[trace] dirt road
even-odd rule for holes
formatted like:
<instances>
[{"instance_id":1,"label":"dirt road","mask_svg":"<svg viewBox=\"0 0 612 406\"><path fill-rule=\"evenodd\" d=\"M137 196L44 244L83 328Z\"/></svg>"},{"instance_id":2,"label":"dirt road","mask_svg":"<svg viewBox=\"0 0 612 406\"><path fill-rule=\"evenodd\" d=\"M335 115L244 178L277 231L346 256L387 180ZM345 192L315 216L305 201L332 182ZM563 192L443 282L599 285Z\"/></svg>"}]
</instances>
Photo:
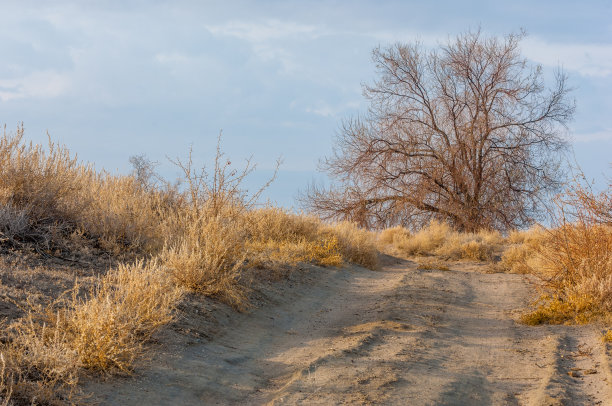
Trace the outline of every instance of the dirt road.
<instances>
[{"instance_id":1,"label":"dirt road","mask_svg":"<svg viewBox=\"0 0 612 406\"><path fill-rule=\"evenodd\" d=\"M611 405L609 358L597 328L560 326L526 327L513 321L535 293L529 281L521 275L479 272L477 268L463 265L449 271L418 269L411 261L400 261L379 271L352 268L337 270L311 268L305 275L287 281L266 293L268 304L247 314L230 316L211 340L187 346L162 346L160 354L138 376L89 386L101 404L126 405L279 404L509 405Z\"/></svg>"}]
</instances>

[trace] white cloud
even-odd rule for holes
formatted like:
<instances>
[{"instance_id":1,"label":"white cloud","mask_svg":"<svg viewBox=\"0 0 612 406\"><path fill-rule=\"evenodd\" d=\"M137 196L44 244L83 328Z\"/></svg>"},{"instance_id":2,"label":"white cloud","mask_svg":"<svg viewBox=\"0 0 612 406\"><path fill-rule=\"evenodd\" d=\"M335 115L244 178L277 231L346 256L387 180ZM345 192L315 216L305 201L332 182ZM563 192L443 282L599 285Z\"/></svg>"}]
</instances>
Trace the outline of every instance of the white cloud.
<instances>
[{"instance_id":1,"label":"white cloud","mask_svg":"<svg viewBox=\"0 0 612 406\"><path fill-rule=\"evenodd\" d=\"M287 40L316 39L329 33L324 27L293 22L285 22L278 20L267 20L263 22L232 21L219 25L205 25L206 29L214 35L234 38L248 42L256 56L263 61L276 61L280 64L282 73L294 73L300 69L300 65L292 51L285 46L282 42Z\"/></svg>"},{"instance_id":2,"label":"white cloud","mask_svg":"<svg viewBox=\"0 0 612 406\"><path fill-rule=\"evenodd\" d=\"M565 69L578 72L581 76L600 77L604 77L612 75L612 44L599 44L559 43L549 42L539 38L526 38L521 44L521 49L526 57L543 65L550 66L561 66Z\"/></svg>"},{"instance_id":3,"label":"white cloud","mask_svg":"<svg viewBox=\"0 0 612 406\"><path fill-rule=\"evenodd\" d=\"M0 79L0 100L5 102L10 100L34 98L35 99L48 99L60 96L67 92L70 87L70 80L68 75L52 71L41 71L32 73L16 79Z\"/></svg>"},{"instance_id":4,"label":"white cloud","mask_svg":"<svg viewBox=\"0 0 612 406\"><path fill-rule=\"evenodd\" d=\"M312 25L302 24L294 22L284 22L277 20L268 20L264 22L231 21L221 25L205 25L206 29L214 35L219 36L228 36L233 37L247 41L251 43L260 43L272 40L301 37L316 38L324 34L323 30L319 27Z\"/></svg>"}]
</instances>

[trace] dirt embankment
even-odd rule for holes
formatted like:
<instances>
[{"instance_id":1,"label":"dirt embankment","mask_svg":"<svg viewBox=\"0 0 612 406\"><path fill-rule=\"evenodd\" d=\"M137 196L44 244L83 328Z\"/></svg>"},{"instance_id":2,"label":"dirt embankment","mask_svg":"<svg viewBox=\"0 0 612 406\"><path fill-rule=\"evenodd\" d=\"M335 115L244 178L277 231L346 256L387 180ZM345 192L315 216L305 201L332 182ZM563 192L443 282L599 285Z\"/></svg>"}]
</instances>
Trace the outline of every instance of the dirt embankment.
<instances>
[{"instance_id":1,"label":"dirt embankment","mask_svg":"<svg viewBox=\"0 0 612 406\"><path fill-rule=\"evenodd\" d=\"M267 304L246 314L233 314L219 309L198 321L184 319L179 325L216 333L202 340L176 340L177 332L168 333L158 346L158 355L134 377L87 385L101 404L141 405L264 404L368 404L453 405L460 404L539 405L562 404L577 405L612 404L610 359L597 328L592 326L557 326L529 327L514 322L519 312L533 297L534 291L527 277L518 275L482 273L476 266L459 265L448 271L418 269L411 261L397 261L378 272L356 267L338 270L313 268L260 290Z\"/></svg>"}]
</instances>

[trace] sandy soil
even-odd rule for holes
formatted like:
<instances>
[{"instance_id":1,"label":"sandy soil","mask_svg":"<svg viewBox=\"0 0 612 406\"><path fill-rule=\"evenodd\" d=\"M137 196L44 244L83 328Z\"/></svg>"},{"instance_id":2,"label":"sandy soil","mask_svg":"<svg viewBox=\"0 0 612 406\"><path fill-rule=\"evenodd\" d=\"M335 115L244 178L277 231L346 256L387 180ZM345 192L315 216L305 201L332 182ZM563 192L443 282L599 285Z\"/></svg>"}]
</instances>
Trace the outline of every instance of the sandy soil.
<instances>
[{"instance_id":1,"label":"sandy soil","mask_svg":"<svg viewBox=\"0 0 612 406\"><path fill-rule=\"evenodd\" d=\"M518 275L485 272L475 265L458 264L447 271L418 269L414 262L395 260L378 272L356 267L337 270L310 267L281 283L270 284L258 290L262 306L245 314L237 314L224 309L203 309L200 319L193 315L179 324L187 333L172 332L161 338L154 358L133 377L113 379L103 383L90 383L84 390L94 392L92 400L107 405L298 404L503 405L612 405L610 355L600 338L602 332L595 326L556 326L529 327L514 322L535 292L528 278ZM197 339L197 330L205 333Z\"/></svg>"}]
</instances>

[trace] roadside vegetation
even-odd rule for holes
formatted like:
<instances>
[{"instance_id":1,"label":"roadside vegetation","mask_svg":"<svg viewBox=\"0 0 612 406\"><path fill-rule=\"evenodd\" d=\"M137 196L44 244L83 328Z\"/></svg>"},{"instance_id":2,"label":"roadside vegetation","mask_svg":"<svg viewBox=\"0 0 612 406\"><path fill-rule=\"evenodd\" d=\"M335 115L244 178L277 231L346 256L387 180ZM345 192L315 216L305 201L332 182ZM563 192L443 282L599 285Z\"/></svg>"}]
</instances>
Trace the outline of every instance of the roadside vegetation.
<instances>
[{"instance_id":1,"label":"roadside vegetation","mask_svg":"<svg viewBox=\"0 0 612 406\"><path fill-rule=\"evenodd\" d=\"M612 322L612 185L600 193L594 193L585 182L574 181L564 192L555 199L553 212L554 224L547 228L537 225L522 231L512 230L506 237L495 231L483 230L475 233L457 232L445 223L434 221L414 233L403 227L388 228L379 233L378 246L381 251L415 260L421 269L434 269L449 270L453 261L484 261L489 263L489 269L494 272L507 272L536 275L542 282L540 295L533 307L522 316L522 322L533 325L545 323L558 324L588 323L594 321ZM608 339L612 337L611 333L606 335Z\"/></svg>"},{"instance_id":2,"label":"roadside vegetation","mask_svg":"<svg viewBox=\"0 0 612 406\"><path fill-rule=\"evenodd\" d=\"M175 162L183 171L182 187L157 179L141 158L133 175L112 175L82 163L64 147L51 141L47 148L24 142L23 127L15 132L4 132L0 138L0 247L6 260L1 290L3 301L13 306L4 316L0 349L0 395L4 404L60 404L78 401L77 381L84 374L130 373L135 361L145 352L146 343L160 327L172 321L177 307L186 293L191 292L220 300L240 310L248 307L248 286L243 274L254 268L268 270L277 277L301 262L325 266L341 266L347 262L356 263L373 269L377 267L378 253L374 234L349 223L329 224L310 216L294 214L275 207L256 207L257 194L248 196L240 185L253 169L249 162L242 171L234 170L219 149L211 174L194 168L191 152L186 161ZM67 286L69 277L62 273L63 284L52 282L63 262L77 279ZM45 284L21 283L26 272L40 274ZM17 276L15 269L27 269Z\"/></svg>"},{"instance_id":3,"label":"roadside vegetation","mask_svg":"<svg viewBox=\"0 0 612 406\"><path fill-rule=\"evenodd\" d=\"M554 215L555 223L554 227L526 236L520 245L514 248L514 253L506 255L506 260L515 269L536 274L545 281L543 293L533 311L523 316L523 321L529 324L552 323L584 323L596 320L611 321L612 307L612 184L606 190L595 194L586 182L576 180L568 188L565 194L557 197Z\"/></svg>"}]
</instances>

